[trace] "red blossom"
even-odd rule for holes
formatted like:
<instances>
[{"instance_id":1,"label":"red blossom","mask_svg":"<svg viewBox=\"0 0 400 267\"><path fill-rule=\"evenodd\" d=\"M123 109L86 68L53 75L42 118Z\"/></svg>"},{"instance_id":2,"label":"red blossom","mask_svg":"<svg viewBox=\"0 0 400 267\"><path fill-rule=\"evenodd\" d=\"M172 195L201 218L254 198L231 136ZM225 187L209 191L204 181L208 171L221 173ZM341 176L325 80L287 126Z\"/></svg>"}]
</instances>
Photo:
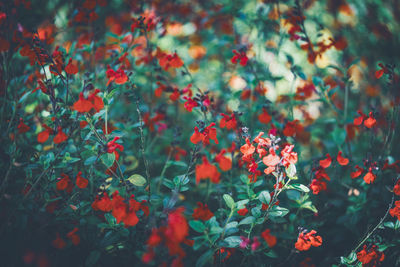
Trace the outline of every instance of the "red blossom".
<instances>
[{"instance_id":1,"label":"red blossom","mask_svg":"<svg viewBox=\"0 0 400 267\"><path fill-rule=\"evenodd\" d=\"M192 215L193 219L207 221L213 217L214 215L209 209L207 205L200 202L197 202L197 208L195 208L193 213Z\"/></svg>"},{"instance_id":2,"label":"red blossom","mask_svg":"<svg viewBox=\"0 0 400 267\"><path fill-rule=\"evenodd\" d=\"M237 64L239 62L241 66L246 66L248 61L248 58L245 52L244 51L238 52L237 50L233 50L231 51L235 54L234 55L231 59L231 61L233 64Z\"/></svg>"}]
</instances>

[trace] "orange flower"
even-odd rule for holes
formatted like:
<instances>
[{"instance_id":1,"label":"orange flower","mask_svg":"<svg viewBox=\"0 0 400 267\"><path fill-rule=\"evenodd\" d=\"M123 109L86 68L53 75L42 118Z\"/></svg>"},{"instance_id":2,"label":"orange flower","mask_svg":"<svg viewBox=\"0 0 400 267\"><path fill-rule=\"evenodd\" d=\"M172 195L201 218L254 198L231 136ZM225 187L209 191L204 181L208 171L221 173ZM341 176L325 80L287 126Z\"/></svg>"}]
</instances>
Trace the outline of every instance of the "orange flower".
<instances>
[{"instance_id":1,"label":"orange flower","mask_svg":"<svg viewBox=\"0 0 400 267\"><path fill-rule=\"evenodd\" d=\"M322 245L322 239L320 236L316 236L316 232L317 233L315 230L311 230L311 231L307 233L307 230L305 230L299 234L297 242L295 244L295 248L300 251L304 251L310 249L311 246L317 247Z\"/></svg>"},{"instance_id":2,"label":"orange flower","mask_svg":"<svg viewBox=\"0 0 400 267\"><path fill-rule=\"evenodd\" d=\"M216 132L216 128L213 128L214 125L215 127L215 123L211 123L211 124L203 129L204 130L200 132L197 126L194 128L195 132L192 135L190 139L193 144L196 144L202 141L204 146L210 144L210 139L214 141L217 145L218 143Z\"/></svg>"},{"instance_id":3,"label":"orange flower","mask_svg":"<svg viewBox=\"0 0 400 267\"><path fill-rule=\"evenodd\" d=\"M232 167L232 160L224 155L226 152L225 148L224 150L223 148L220 153L215 157L215 161L219 163L219 166L222 171L227 171L231 169Z\"/></svg>"},{"instance_id":4,"label":"orange flower","mask_svg":"<svg viewBox=\"0 0 400 267\"><path fill-rule=\"evenodd\" d=\"M355 167L357 170L355 172L351 172L350 175L352 179L356 178L360 176L364 170L364 169L357 165Z\"/></svg>"},{"instance_id":5,"label":"orange flower","mask_svg":"<svg viewBox=\"0 0 400 267\"><path fill-rule=\"evenodd\" d=\"M182 67L184 64L184 63L181 59L176 53L172 54L170 54L162 53L158 58L160 66L166 71L168 71L169 67L178 68Z\"/></svg>"},{"instance_id":6,"label":"orange flower","mask_svg":"<svg viewBox=\"0 0 400 267\"><path fill-rule=\"evenodd\" d=\"M263 160L262 160L265 165L269 167L263 171L267 174L268 174L272 173L275 169L275 166L279 164L280 160L280 157L278 156L273 148L270 148L269 151L270 154L269 155L264 157Z\"/></svg>"},{"instance_id":7,"label":"orange flower","mask_svg":"<svg viewBox=\"0 0 400 267\"><path fill-rule=\"evenodd\" d=\"M320 166L324 168L327 168L331 165L332 159L331 157L328 152L326 155L327 158L323 160L320 160L319 162Z\"/></svg>"},{"instance_id":8,"label":"orange flower","mask_svg":"<svg viewBox=\"0 0 400 267\"><path fill-rule=\"evenodd\" d=\"M365 178L363 178L366 183L369 184L373 183L375 181L376 177L376 175L372 173L371 167L370 169L364 177Z\"/></svg>"},{"instance_id":9,"label":"orange flower","mask_svg":"<svg viewBox=\"0 0 400 267\"><path fill-rule=\"evenodd\" d=\"M337 160L340 165L344 166L348 164L349 163L349 159L342 157L342 151L339 151L338 155L337 156Z\"/></svg>"},{"instance_id":10,"label":"orange flower","mask_svg":"<svg viewBox=\"0 0 400 267\"><path fill-rule=\"evenodd\" d=\"M261 233L262 238L263 238L268 245L269 247L273 247L275 246L277 242L277 238L274 236L270 234L270 229L267 229Z\"/></svg>"},{"instance_id":11,"label":"orange flower","mask_svg":"<svg viewBox=\"0 0 400 267\"><path fill-rule=\"evenodd\" d=\"M210 178L212 183L219 183L220 181L220 174L217 169L218 168L214 165L210 164L205 156L202 157L203 163L199 165L196 165L196 171L195 169L196 175L196 183L197 185L200 181L200 180Z\"/></svg>"},{"instance_id":12,"label":"orange flower","mask_svg":"<svg viewBox=\"0 0 400 267\"><path fill-rule=\"evenodd\" d=\"M294 145L286 145L282 151L281 150L282 162L282 166L283 164L286 168L287 167L291 164L295 164L297 162L298 158L297 153L292 151L294 147Z\"/></svg>"},{"instance_id":13,"label":"orange flower","mask_svg":"<svg viewBox=\"0 0 400 267\"><path fill-rule=\"evenodd\" d=\"M371 112L370 111L369 116L364 122L364 124L367 128L371 128L375 126L376 122L376 120L373 115L373 112Z\"/></svg>"}]
</instances>

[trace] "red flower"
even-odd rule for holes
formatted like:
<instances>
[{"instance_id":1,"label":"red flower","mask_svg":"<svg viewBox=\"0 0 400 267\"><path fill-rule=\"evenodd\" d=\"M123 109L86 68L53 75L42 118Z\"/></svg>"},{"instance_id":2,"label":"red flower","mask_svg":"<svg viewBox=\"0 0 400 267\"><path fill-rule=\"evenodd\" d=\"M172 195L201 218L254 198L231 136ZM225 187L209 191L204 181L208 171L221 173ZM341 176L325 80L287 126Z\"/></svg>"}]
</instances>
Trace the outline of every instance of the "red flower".
<instances>
[{"instance_id":1,"label":"red flower","mask_svg":"<svg viewBox=\"0 0 400 267\"><path fill-rule=\"evenodd\" d=\"M65 72L71 75L74 75L78 73L78 67L74 64L72 62L72 57L71 59L70 57L69 62L65 68Z\"/></svg>"},{"instance_id":2,"label":"red flower","mask_svg":"<svg viewBox=\"0 0 400 267\"><path fill-rule=\"evenodd\" d=\"M267 112L265 108L263 108L263 113L262 113L258 116L258 120L262 123L264 124L268 124L271 120L271 117Z\"/></svg>"},{"instance_id":3,"label":"red flower","mask_svg":"<svg viewBox=\"0 0 400 267\"><path fill-rule=\"evenodd\" d=\"M240 216L244 216L248 213L248 209L246 208L244 208L237 211L237 212Z\"/></svg>"},{"instance_id":4,"label":"red flower","mask_svg":"<svg viewBox=\"0 0 400 267\"><path fill-rule=\"evenodd\" d=\"M59 233L56 233L56 238L52 243L54 247L58 249L62 249L66 247L66 242L60 237Z\"/></svg>"},{"instance_id":5,"label":"red flower","mask_svg":"<svg viewBox=\"0 0 400 267\"><path fill-rule=\"evenodd\" d=\"M371 128L375 126L376 122L376 120L373 115L373 112L371 112L370 111L369 116L364 122L364 124L367 128Z\"/></svg>"},{"instance_id":6,"label":"red flower","mask_svg":"<svg viewBox=\"0 0 400 267\"><path fill-rule=\"evenodd\" d=\"M193 219L207 221L213 217L214 215L209 209L207 205L208 204L202 204L201 202L197 202L197 208L195 208L193 213L192 215Z\"/></svg>"},{"instance_id":7,"label":"red flower","mask_svg":"<svg viewBox=\"0 0 400 267\"><path fill-rule=\"evenodd\" d=\"M125 73L122 66L121 65L117 71L114 71L108 64L107 67L106 75L108 79L107 86L113 81L117 84L119 85L124 84L128 81L128 77Z\"/></svg>"},{"instance_id":8,"label":"red flower","mask_svg":"<svg viewBox=\"0 0 400 267\"><path fill-rule=\"evenodd\" d=\"M243 51L239 53L237 50L233 50L231 51L235 54L234 55L231 59L231 61L233 64L237 64L239 62L241 66L246 66L248 61L248 58L245 52L243 52Z\"/></svg>"},{"instance_id":9,"label":"red flower","mask_svg":"<svg viewBox=\"0 0 400 267\"><path fill-rule=\"evenodd\" d=\"M75 228L68 233L67 232L67 237L71 240L72 244L76 246L80 243L80 238L78 234L77 236L76 232L79 230L76 226Z\"/></svg>"},{"instance_id":10,"label":"red flower","mask_svg":"<svg viewBox=\"0 0 400 267\"><path fill-rule=\"evenodd\" d=\"M273 247L275 246L277 242L277 238L274 236L270 234L270 229L267 229L261 233L262 238L263 238L268 245L269 247Z\"/></svg>"},{"instance_id":11,"label":"red flower","mask_svg":"<svg viewBox=\"0 0 400 267\"><path fill-rule=\"evenodd\" d=\"M375 73L375 77L378 79L380 79L384 73L387 74L389 73L389 70L381 63L377 64L380 65L378 66L382 68L378 70Z\"/></svg>"},{"instance_id":12,"label":"red flower","mask_svg":"<svg viewBox=\"0 0 400 267\"><path fill-rule=\"evenodd\" d=\"M192 110L195 106L196 107L200 105L190 97L186 96L185 96L182 98L186 100L186 102L184 104L185 109L190 112L192 112Z\"/></svg>"},{"instance_id":13,"label":"red flower","mask_svg":"<svg viewBox=\"0 0 400 267\"><path fill-rule=\"evenodd\" d=\"M56 186L57 190L62 191L66 189L70 183L71 182L69 176L63 173L60 175L64 178L62 178L57 182Z\"/></svg>"},{"instance_id":14,"label":"red flower","mask_svg":"<svg viewBox=\"0 0 400 267\"><path fill-rule=\"evenodd\" d=\"M374 127L376 123L376 119L374 118L372 110L371 113L370 111L368 117L363 113L359 110L358 109L358 114L360 114L360 117L355 118L353 121L354 125L358 126L362 124L363 120L364 121L364 125L368 128L370 128Z\"/></svg>"},{"instance_id":15,"label":"red flower","mask_svg":"<svg viewBox=\"0 0 400 267\"><path fill-rule=\"evenodd\" d=\"M98 93L101 92L99 89L95 89L90 95L89 93L88 100L92 103L92 107L96 110L96 113L100 111L104 107L104 103L101 97L97 96Z\"/></svg>"},{"instance_id":16,"label":"red flower","mask_svg":"<svg viewBox=\"0 0 400 267\"><path fill-rule=\"evenodd\" d=\"M326 182L318 179L313 179L311 184L310 187L310 188L313 192L313 194L319 194L321 190L322 191L325 191L327 188Z\"/></svg>"},{"instance_id":17,"label":"red flower","mask_svg":"<svg viewBox=\"0 0 400 267\"><path fill-rule=\"evenodd\" d=\"M298 158L297 153L292 151L294 147L294 145L286 145L282 151L281 150L282 162L282 166L283 164L286 168L287 167L291 164L295 164L297 162Z\"/></svg>"},{"instance_id":18,"label":"red flower","mask_svg":"<svg viewBox=\"0 0 400 267\"><path fill-rule=\"evenodd\" d=\"M92 204L92 208L95 210L99 210L105 212L109 212L112 210L113 206L111 200L106 192L105 192L101 198L97 197L96 199Z\"/></svg>"},{"instance_id":19,"label":"red flower","mask_svg":"<svg viewBox=\"0 0 400 267\"><path fill-rule=\"evenodd\" d=\"M188 224L183 214L184 208L180 207L175 210L168 215L168 225L164 233L165 237L166 244L169 250L170 255L179 255L182 257L185 255L179 244L184 241L188 234L189 229Z\"/></svg>"},{"instance_id":20,"label":"red flower","mask_svg":"<svg viewBox=\"0 0 400 267\"><path fill-rule=\"evenodd\" d=\"M76 183L77 187L82 189L86 188L88 184L88 181L85 177L84 179L81 175L82 173L83 172L79 171L76 177Z\"/></svg>"},{"instance_id":21,"label":"red flower","mask_svg":"<svg viewBox=\"0 0 400 267\"><path fill-rule=\"evenodd\" d=\"M113 137L115 138L111 141L107 143L107 153L112 153L117 149L119 149L121 151L125 150L123 149L125 148L121 145L115 142L121 138L117 136L118 137Z\"/></svg>"},{"instance_id":22,"label":"red flower","mask_svg":"<svg viewBox=\"0 0 400 267\"><path fill-rule=\"evenodd\" d=\"M93 105L91 102L91 101L85 99L84 96L83 92L81 92L79 96L79 100L73 104L72 109L77 111L81 113L89 112L92 109Z\"/></svg>"},{"instance_id":23,"label":"red flower","mask_svg":"<svg viewBox=\"0 0 400 267\"><path fill-rule=\"evenodd\" d=\"M231 129L236 129L237 125L237 123L236 118L234 113L230 116L227 115L223 113L219 114L224 117L220 120L220 126L221 128L225 128L225 126L228 130Z\"/></svg>"},{"instance_id":24,"label":"red flower","mask_svg":"<svg viewBox=\"0 0 400 267\"><path fill-rule=\"evenodd\" d=\"M56 145L57 144L61 143L67 140L68 138L68 136L62 131L61 127L58 127L58 132L56 136L54 137L53 141Z\"/></svg>"},{"instance_id":25,"label":"red flower","mask_svg":"<svg viewBox=\"0 0 400 267\"><path fill-rule=\"evenodd\" d=\"M377 246L375 245L374 245L368 249L366 245L364 245L362 250L357 253L357 259L361 262L363 267L369 266L374 267L384 260L384 253L379 251Z\"/></svg>"},{"instance_id":26,"label":"red flower","mask_svg":"<svg viewBox=\"0 0 400 267\"><path fill-rule=\"evenodd\" d=\"M349 163L349 159L342 157L342 151L339 151L337 156L337 160L340 165L344 166L348 164Z\"/></svg>"},{"instance_id":27,"label":"red flower","mask_svg":"<svg viewBox=\"0 0 400 267\"><path fill-rule=\"evenodd\" d=\"M18 130L19 131L17 132L21 134L26 132L30 130L30 127L24 123L22 118L20 118L20 121L17 127Z\"/></svg>"},{"instance_id":28,"label":"red flower","mask_svg":"<svg viewBox=\"0 0 400 267\"><path fill-rule=\"evenodd\" d=\"M196 175L196 184L197 184L203 179L211 179L212 184L213 183L219 183L220 181L220 174L217 169L218 168L214 165L210 164L205 156L203 156L203 163L199 165L196 165L196 171L195 169Z\"/></svg>"},{"instance_id":29,"label":"red flower","mask_svg":"<svg viewBox=\"0 0 400 267\"><path fill-rule=\"evenodd\" d=\"M197 126L194 128L195 132L192 135L190 139L193 144L196 144L202 141L204 146L210 144L210 139L214 141L217 145L218 143L216 132L216 128L213 128L214 125L215 127L215 123L211 123L210 125L204 128L202 132L200 132Z\"/></svg>"},{"instance_id":30,"label":"red flower","mask_svg":"<svg viewBox=\"0 0 400 267\"><path fill-rule=\"evenodd\" d=\"M393 217L397 217L397 218L400 222L400 200L396 201L395 202L395 207L393 207L393 208L389 210L390 215Z\"/></svg>"},{"instance_id":31,"label":"red flower","mask_svg":"<svg viewBox=\"0 0 400 267\"><path fill-rule=\"evenodd\" d=\"M162 53L160 57L159 58L158 57L160 66L166 71L168 71L169 67L178 68L182 67L184 64L184 63L181 59L176 53L172 54L168 54Z\"/></svg>"},{"instance_id":32,"label":"red flower","mask_svg":"<svg viewBox=\"0 0 400 267\"><path fill-rule=\"evenodd\" d=\"M323 160L320 160L319 163L322 168L327 168L331 165L332 159L330 155L329 154L328 152L326 155L327 158Z\"/></svg>"},{"instance_id":33,"label":"red flower","mask_svg":"<svg viewBox=\"0 0 400 267\"><path fill-rule=\"evenodd\" d=\"M398 180L397 181L393 189L393 193L396 195L400 196L400 179Z\"/></svg>"},{"instance_id":34,"label":"red flower","mask_svg":"<svg viewBox=\"0 0 400 267\"><path fill-rule=\"evenodd\" d=\"M311 246L313 246L317 247L322 245L322 239L320 236L316 236L316 232L317 233L315 230L311 230L308 234L306 230L299 234L297 242L295 244L295 248L300 251L304 251L310 249Z\"/></svg>"},{"instance_id":35,"label":"red flower","mask_svg":"<svg viewBox=\"0 0 400 267\"><path fill-rule=\"evenodd\" d=\"M53 133L53 130L45 124L42 124L42 128L43 127L46 129L44 130L38 134L37 139L37 140L39 143L43 143L47 141L49 137L49 135Z\"/></svg>"},{"instance_id":36,"label":"red flower","mask_svg":"<svg viewBox=\"0 0 400 267\"><path fill-rule=\"evenodd\" d=\"M220 153L215 157L215 161L219 163L219 166L222 171L227 171L231 169L232 167L232 160L224 155L226 152L225 148L224 150L223 148Z\"/></svg>"},{"instance_id":37,"label":"red flower","mask_svg":"<svg viewBox=\"0 0 400 267\"><path fill-rule=\"evenodd\" d=\"M374 174L373 173L371 169L371 167L365 176L364 175L364 179L363 177L364 181L368 184L370 184L374 182L376 178L376 175Z\"/></svg>"},{"instance_id":38,"label":"red flower","mask_svg":"<svg viewBox=\"0 0 400 267\"><path fill-rule=\"evenodd\" d=\"M350 175L352 179L356 178L360 176L364 170L364 169L357 165L355 167L357 170L355 172L351 172Z\"/></svg>"}]
</instances>

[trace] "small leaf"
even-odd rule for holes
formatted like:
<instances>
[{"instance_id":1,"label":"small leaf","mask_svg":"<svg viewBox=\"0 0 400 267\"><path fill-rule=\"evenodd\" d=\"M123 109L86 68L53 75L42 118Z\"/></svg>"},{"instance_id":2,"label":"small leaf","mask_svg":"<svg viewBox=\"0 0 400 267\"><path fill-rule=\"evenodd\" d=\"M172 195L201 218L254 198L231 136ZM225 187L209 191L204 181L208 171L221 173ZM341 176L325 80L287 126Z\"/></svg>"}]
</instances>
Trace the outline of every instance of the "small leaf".
<instances>
[{"instance_id":1,"label":"small leaf","mask_svg":"<svg viewBox=\"0 0 400 267\"><path fill-rule=\"evenodd\" d=\"M135 175L130 176L127 180L131 183L136 186L144 186L146 183L146 179L142 176L138 174L133 174Z\"/></svg>"},{"instance_id":2,"label":"small leaf","mask_svg":"<svg viewBox=\"0 0 400 267\"><path fill-rule=\"evenodd\" d=\"M192 220L193 221L189 221L189 224L192 229L200 233L204 232L204 231L206 228L204 224L200 221Z\"/></svg>"},{"instance_id":3,"label":"small leaf","mask_svg":"<svg viewBox=\"0 0 400 267\"><path fill-rule=\"evenodd\" d=\"M292 189L307 193L311 190L309 188L302 184L291 184L293 185L289 185L288 189Z\"/></svg>"},{"instance_id":4,"label":"small leaf","mask_svg":"<svg viewBox=\"0 0 400 267\"><path fill-rule=\"evenodd\" d=\"M269 204L271 200L270 193L267 191L261 191L258 197L258 198L261 202L265 204Z\"/></svg>"},{"instance_id":5,"label":"small leaf","mask_svg":"<svg viewBox=\"0 0 400 267\"><path fill-rule=\"evenodd\" d=\"M113 164L115 160L115 154L113 153L105 153L107 154L103 154L100 158L104 165L108 168L110 168Z\"/></svg>"},{"instance_id":6,"label":"small leaf","mask_svg":"<svg viewBox=\"0 0 400 267\"><path fill-rule=\"evenodd\" d=\"M255 222L255 218L252 216L248 216L250 217L247 217L243 219L239 222L239 225L242 225L251 224Z\"/></svg>"},{"instance_id":7,"label":"small leaf","mask_svg":"<svg viewBox=\"0 0 400 267\"><path fill-rule=\"evenodd\" d=\"M230 209L233 209L235 205L235 203L233 199L230 195L226 194L224 194L223 197L226 204Z\"/></svg>"},{"instance_id":8,"label":"small leaf","mask_svg":"<svg viewBox=\"0 0 400 267\"><path fill-rule=\"evenodd\" d=\"M286 169L286 173L289 178L292 179L294 177L296 177L296 168L294 164L290 164Z\"/></svg>"},{"instance_id":9,"label":"small leaf","mask_svg":"<svg viewBox=\"0 0 400 267\"><path fill-rule=\"evenodd\" d=\"M231 236L226 238L225 237L224 242L228 244L227 245L226 247L233 248L238 247L242 241L240 237L241 236Z\"/></svg>"},{"instance_id":10,"label":"small leaf","mask_svg":"<svg viewBox=\"0 0 400 267\"><path fill-rule=\"evenodd\" d=\"M208 264L212 258L213 254L213 252L212 250L208 250L208 251L201 255L196 262L196 267L202 267Z\"/></svg>"}]
</instances>

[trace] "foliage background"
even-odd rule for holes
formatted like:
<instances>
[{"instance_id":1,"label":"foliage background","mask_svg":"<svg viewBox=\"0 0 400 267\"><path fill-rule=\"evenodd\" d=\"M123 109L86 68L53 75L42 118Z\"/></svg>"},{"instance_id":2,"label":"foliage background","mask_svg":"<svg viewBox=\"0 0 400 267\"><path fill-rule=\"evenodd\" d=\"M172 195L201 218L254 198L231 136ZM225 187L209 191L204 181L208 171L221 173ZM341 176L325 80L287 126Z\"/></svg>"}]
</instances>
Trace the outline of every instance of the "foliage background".
<instances>
[{"instance_id":1,"label":"foliage background","mask_svg":"<svg viewBox=\"0 0 400 267\"><path fill-rule=\"evenodd\" d=\"M62 1L18 0L1 2L0 7L6 18L1 23L1 169L1 255L8 266L23 265L28 254L33 252L35 259L31 264L40 266L85 265L110 266L141 265L151 228L165 225L170 212L181 205L185 207L185 217L189 221L197 202L207 203L219 224L223 227L231 211L225 205L223 195L228 193L236 201L248 199L257 206L262 207L247 190L258 196L263 189L272 192L275 181L272 175L261 175L255 185L246 182L248 171L238 165L241 156L239 149L245 142L246 133L253 138L260 132L276 128L282 143L293 143L299 159L296 165L299 182L309 188L320 160L328 153L334 158L342 150L351 163L344 167L334 161L327 172L331 179L327 184L327 190L319 193L286 190L278 199L290 213L255 227L254 236L258 236L266 228L270 228L279 241L272 250L263 243L263 249L255 254L249 249L237 249L224 261L216 258L203 232L191 228L188 238L200 243L198 249L183 244L186 255L183 260L185 266L193 266L203 254L204 265L227 265L232 264L276 266L299 266L308 257L315 266L358 265L354 251L360 243L378 244L385 255L384 266L395 266L400 263L399 220L385 213L395 197L392 192L400 168L383 169L386 159L390 165L399 159L398 118L399 90L396 66L399 55L400 4L398 0L257 1ZM58 45L67 58L72 58L79 68L78 74L68 76L68 86L58 75L50 74L57 98L53 100L39 89L33 93L45 71L50 75L48 61L42 69L38 61L33 64L21 52L22 42L32 38L25 32L38 33L42 48L52 54ZM90 207L102 185L111 192L118 189L127 200L132 193L139 200L148 200L150 187L150 217L140 215L140 222L134 227L125 228L111 216L101 217ZM203 181L196 185L195 166L202 163L201 155L206 155L211 162L222 148L229 148L234 141L237 150L229 155L233 163L232 170L221 173L221 182L217 184ZM319 42L346 40L343 48L332 47L310 62L307 51L300 46L308 40L290 40L289 13L297 7L305 15L304 26L307 36L317 50ZM119 162L124 180L137 173L146 179L146 186L122 185L106 171L115 160L103 148L114 136L120 136L124 147ZM100 89L105 108L95 114L79 114L70 108L88 84ZM193 92L209 92L211 104L197 107L190 113L184 107L185 100L170 101L168 89L184 89L191 82ZM205 146L191 144L190 138L199 119L208 124L215 121L219 143ZM43 131L42 123L52 124L52 116L67 132L69 139L62 144L39 143L36 136ZM293 249L301 227L316 230L323 239L323 246L303 252ZM69 173L73 181L79 170L90 182L85 190L74 189L71 194L55 190L60 173ZM157 58L138 64L151 53L154 57L156 48L178 55L185 64L180 68L162 69ZM367 185L362 178L350 179L355 165L363 166L366 159L377 163L376 182ZM130 81L120 86L112 82L107 85L107 64L117 71L120 65L118 59L128 52L124 65ZM81 243L58 250L51 245L57 233L67 233L78 226ZM358 110L374 113L378 124L372 129L351 127ZM220 113L230 114L237 111L238 128L230 131L219 127ZM139 16L152 17L155 26L148 31L130 28ZM249 61L246 66L231 63L232 50L245 51ZM377 79L378 63L393 64L393 72ZM253 230L246 224L236 227L227 235L242 236ZM158 250L153 266L166 260L170 264L174 257ZM284 128L295 119L300 126L292 136L285 136ZM178 161L168 149L178 146L187 153ZM271 122L263 125L258 118L264 107L271 116ZM315 85L310 96L302 97L299 89L306 84ZM154 96L159 81L169 87L160 98ZM20 133L18 127L21 118L31 128L25 133ZM173 179L186 174L189 180L185 186ZM163 113L160 125L154 118L155 130L151 130L151 118ZM78 121L89 121L94 126L80 129ZM262 82L267 91L261 94L254 89ZM97 18L90 21L84 19L91 16L88 10L95 11ZM382 224L365 240L366 236L382 219ZM113 131L105 135L104 120ZM245 90L251 90L250 98L242 99ZM235 211L233 222L243 220ZM57 202L54 212L47 207ZM143 157L148 160L148 174Z\"/></svg>"}]
</instances>

